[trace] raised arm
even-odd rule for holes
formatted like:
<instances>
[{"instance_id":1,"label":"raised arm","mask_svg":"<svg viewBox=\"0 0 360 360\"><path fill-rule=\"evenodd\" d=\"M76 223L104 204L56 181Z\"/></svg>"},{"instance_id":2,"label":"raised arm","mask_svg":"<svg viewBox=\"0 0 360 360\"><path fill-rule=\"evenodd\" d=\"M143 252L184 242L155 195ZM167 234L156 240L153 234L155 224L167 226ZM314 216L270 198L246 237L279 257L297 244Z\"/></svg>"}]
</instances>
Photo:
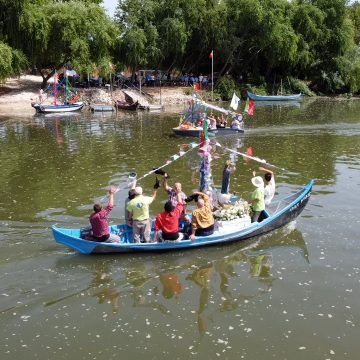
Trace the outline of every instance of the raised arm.
<instances>
[{"instance_id":1,"label":"raised arm","mask_svg":"<svg viewBox=\"0 0 360 360\"><path fill-rule=\"evenodd\" d=\"M273 171L270 170L270 169L262 167L259 167L260 172L261 171L271 173L269 174L274 175Z\"/></svg>"}]
</instances>

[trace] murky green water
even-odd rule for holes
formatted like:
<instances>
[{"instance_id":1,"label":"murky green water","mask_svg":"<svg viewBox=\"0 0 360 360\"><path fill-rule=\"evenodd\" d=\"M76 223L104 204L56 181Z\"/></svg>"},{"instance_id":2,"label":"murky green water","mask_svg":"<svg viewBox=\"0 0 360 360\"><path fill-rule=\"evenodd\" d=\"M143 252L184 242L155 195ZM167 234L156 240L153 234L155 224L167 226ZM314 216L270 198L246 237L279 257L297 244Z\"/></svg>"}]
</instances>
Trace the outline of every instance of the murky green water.
<instances>
[{"instance_id":1,"label":"murky green water","mask_svg":"<svg viewBox=\"0 0 360 360\"><path fill-rule=\"evenodd\" d=\"M218 139L223 146L245 152L251 145L253 154L285 169L276 172L277 195L286 195L311 179L315 180L313 195L307 207L297 221L268 235L228 246L220 246L176 253L109 256L81 256L53 242L50 225L78 227L86 224L93 202L102 199L109 184L125 184L130 170L140 175L163 163L190 139L172 137L171 130L180 121L177 114L140 114L53 116L30 116L23 120L0 118L0 359L7 359L153 359L216 359L358 359L360 324L360 254L358 209L360 189L360 101L307 100L298 107L272 106L255 106L255 116L246 121L245 136ZM187 194L197 187L197 153L193 152L167 167L172 181L180 180ZM230 188L247 199L252 188L249 179L258 165L239 158ZM220 186L222 166L229 155L219 150L213 162L214 183ZM111 215L113 222L122 222L125 190L116 195L116 207ZM162 192L151 209L153 217L162 209L166 194ZM155 177L149 177L140 183L148 194L151 190Z\"/></svg>"}]
</instances>

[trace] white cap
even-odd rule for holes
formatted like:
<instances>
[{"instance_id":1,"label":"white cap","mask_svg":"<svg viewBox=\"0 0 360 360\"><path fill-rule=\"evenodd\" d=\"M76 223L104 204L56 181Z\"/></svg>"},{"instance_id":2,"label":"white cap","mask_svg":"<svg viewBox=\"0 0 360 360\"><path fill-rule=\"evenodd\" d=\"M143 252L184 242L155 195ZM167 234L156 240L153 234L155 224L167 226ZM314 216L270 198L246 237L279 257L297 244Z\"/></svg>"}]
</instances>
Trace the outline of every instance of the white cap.
<instances>
[{"instance_id":1,"label":"white cap","mask_svg":"<svg viewBox=\"0 0 360 360\"><path fill-rule=\"evenodd\" d=\"M256 187L264 187L264 182L261 176L256 176L251 179L252 184Z\"/></svg>"},{"instance_id":2,"label":"white cap","mask_svg":"<svg viewBox=\"0 0 360 360\"><path fill-rule=\"evenodd\" d=\"M138 195L142 195L143 191L142 187L138 186L136 188L135 186L135 190L134 188L136 194Z\"/></svg>"}]
</instances>

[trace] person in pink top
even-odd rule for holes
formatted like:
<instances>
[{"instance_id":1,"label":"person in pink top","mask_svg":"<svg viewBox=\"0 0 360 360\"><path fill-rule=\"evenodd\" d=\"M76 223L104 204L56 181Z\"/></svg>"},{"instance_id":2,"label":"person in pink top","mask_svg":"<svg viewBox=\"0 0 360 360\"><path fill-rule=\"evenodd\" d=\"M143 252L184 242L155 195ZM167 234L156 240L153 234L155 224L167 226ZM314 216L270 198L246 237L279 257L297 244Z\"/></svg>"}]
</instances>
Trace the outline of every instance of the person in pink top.
<instances>
[{"instance_id":1,"label":"person in pink top","mask_svg":"<svg viewBox=\"0 0 360 360\"><path fill-rule=\"evenodd\" d=\"M109 201L107 206L104 210L101 204L95 204L93 208L94 212L90 216L90 222L92 229L92 239L99 242L103 242L120 243L120 238L118 235L109 233L109 226L107 218L109 214L113 208L114 204L114 197L115 189L111 188L109 191Z\"/></svg>"}]
</instances>

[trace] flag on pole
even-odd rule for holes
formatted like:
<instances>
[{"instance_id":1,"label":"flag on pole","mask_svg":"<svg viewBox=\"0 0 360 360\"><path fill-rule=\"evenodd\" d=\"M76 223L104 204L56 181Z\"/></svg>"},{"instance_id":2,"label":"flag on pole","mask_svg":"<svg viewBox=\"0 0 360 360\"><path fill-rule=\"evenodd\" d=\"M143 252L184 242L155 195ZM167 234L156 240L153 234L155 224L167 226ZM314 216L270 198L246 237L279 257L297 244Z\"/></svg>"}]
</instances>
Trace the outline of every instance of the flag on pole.
<instances>
[{"instance_id":1,"label":"flag on pole","mask_svg":"<svg viewBox=\"0 0 360 360\"><path fill-rule=\"evenodd\" d=\"M209 55L209 59L212 59L213 57L213 49Z\"/></svg>"},{"instance_id":2,"label":"flag on pole","mask_svg":"<svg viewBox=\"0 0 360 360\"><path fill-rule=\"evenodd\" d=\"M251 116L254 115L254 102L248 98L247 97L245 105L244 112Z\"/></svg>"},{"instance_id":3,"label":"flag on pole","mask_svg":"<svg viewBox=\"0 0 360 360\"><path fill-rule=\"evenodd\" d=\"M235 92L234 91L233 95L230 105L230 107L234 109L235 110L237 110L239 101L240 101L240 98L236 96Z\"/></svg>"}]
</instances>

